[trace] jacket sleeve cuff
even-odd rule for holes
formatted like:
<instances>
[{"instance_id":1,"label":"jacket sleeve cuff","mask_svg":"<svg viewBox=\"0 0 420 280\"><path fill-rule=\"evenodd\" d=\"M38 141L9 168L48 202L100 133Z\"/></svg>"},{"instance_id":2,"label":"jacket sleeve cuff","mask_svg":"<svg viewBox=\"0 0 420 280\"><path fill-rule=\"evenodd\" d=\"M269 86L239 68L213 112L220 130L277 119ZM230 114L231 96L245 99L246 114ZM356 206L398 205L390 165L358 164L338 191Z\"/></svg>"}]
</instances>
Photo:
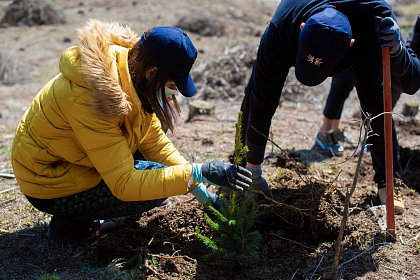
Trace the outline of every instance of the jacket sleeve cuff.
<instances>
[{"instance_id":1,"label":"jacket sleeve cuff","mask_svg":"<svg viewBox=\"0 0 420 280\"><path fill-rule=\"evenodd\" d=\"M404 47L403 43L400 41L400 46L397 52L393 53L390 53L390 57L397 57L402 51Z\"/></svg>"}]
</instances>

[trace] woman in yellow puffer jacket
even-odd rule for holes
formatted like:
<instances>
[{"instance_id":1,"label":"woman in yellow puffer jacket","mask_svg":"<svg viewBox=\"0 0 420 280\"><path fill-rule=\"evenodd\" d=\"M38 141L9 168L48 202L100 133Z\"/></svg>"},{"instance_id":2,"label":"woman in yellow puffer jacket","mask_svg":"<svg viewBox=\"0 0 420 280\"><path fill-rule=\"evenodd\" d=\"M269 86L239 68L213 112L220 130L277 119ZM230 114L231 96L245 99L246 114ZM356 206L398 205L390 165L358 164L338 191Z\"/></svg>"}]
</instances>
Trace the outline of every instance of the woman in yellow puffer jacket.
<instances>
[{"instance_id":1,"label":"woman in yellow puffer jacket","mask_svg":"<svg viewBox=\"0 0 420 280\"><path fill-rule=\"evenodd\" d=\"M162 127L172 130L179 111L176 95L172 95L175 90L188 97L194 96L196 89L189 73L197 55L197 51L186 33L175 27L156 27L144 33L140 39L130 28L116 23L105 23L91 19L86 25L78 30L80 43L65 50L62 54L59 65L60 73L47 83L36 96L18 126L12 149L12 164L19 187L30 203L40 210L53 215L50 225L50 233L78 238L88 236L97 224L96 220L139 213L162 203L164 198L192 191L202 203L217 203L217 196L207 190L202 183L212 183L238 189L247 188L251 181L249 172L242 167L220 162L212 162L201 164L188 163L180 154L166 135Z\"/></svg>"}]
</instances>

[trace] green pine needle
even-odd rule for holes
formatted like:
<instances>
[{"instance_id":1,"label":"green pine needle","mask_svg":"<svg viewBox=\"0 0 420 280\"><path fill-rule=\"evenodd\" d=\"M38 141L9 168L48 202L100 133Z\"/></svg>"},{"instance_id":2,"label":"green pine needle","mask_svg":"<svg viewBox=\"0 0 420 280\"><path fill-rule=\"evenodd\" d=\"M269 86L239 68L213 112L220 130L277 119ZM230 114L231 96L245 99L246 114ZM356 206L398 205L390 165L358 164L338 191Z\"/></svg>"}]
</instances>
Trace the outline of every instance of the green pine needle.
<instances>
[{"instance_id":1,"label":"green pine needle","mask_svg":"<svg viewBox=\"0 0 420 280\"><path fill-rule=\"evenodd\" d=\"M199 228L196 228L196 230L195 235L201 240L204 245L210 249L215 252L220 252L221 250L217 244L212 240L208 237L204 236L200 231Z\"/></svg>"},{"instance_id":2,"label":"green pine needle","mask_svg":"<svg viewBox=\"0 0 420 280\"><path fill-rule=\"evenodd\" d=\"M204 217L206 222L213 231L218 232L220 229L220 224L212 220L206 212L204 215Z\"/></svg>"},{"instance_id":3,"label":"green pine needle","mask_svg":"<svg viewBox=\"0 0 420 280\"><path fill-rule=\"evenodd\" d=\"M213 215L205 213L204 216L205 221L213 232L213 238L202 235L197 227L196 232L196 236L205 246L211 249L212 253L206 256L220 256L228 260L237 261L250 256L254 258L258 256L258 251L261 239L261 235L254 227L256 216L256 204L253 195L249 194L238 199L237 193L231 190L228 200L222 193L220 197L223 206L219 210L210 205L205 208ZM248 148L242 144L241 140L242 134L242 112L239 112L236 125L234 160L236 164L240 164L245 158Z\"/></svg>"}]
</instances>

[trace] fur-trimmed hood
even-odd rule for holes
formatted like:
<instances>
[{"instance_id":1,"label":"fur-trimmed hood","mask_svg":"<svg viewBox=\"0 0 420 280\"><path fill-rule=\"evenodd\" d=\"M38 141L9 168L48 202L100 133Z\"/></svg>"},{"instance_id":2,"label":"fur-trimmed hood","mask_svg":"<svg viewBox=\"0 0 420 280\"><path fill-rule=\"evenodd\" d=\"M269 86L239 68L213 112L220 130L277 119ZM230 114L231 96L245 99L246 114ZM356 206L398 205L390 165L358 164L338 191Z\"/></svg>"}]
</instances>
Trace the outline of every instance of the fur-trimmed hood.
<instances>
[{"instance_id":1,"label":"fur-trimmed hood","mask_svg":"<svg viewBox=\"0 0 420 280\"><path fill-rule=\"evenodd\" d=\"M102 22L91 18L86 25L78 29L77 31L80 42L75 51L77 52L76 57L67 57L70 61L63 61L63 56L60 65L60 70L66 76L62 69L61 64L71 64L78 67L72 71L67 71L69 75L78 76L83 81L83 85L91 89L95 108L101 115L127 115L132 105L128 94L122 88L119 81L118 72L116 71L115 58L109 49L114 45L120 46L126 48L131 48L140 39L135 32L128 27L115 22Z\"/></svg>"}]
</instances>

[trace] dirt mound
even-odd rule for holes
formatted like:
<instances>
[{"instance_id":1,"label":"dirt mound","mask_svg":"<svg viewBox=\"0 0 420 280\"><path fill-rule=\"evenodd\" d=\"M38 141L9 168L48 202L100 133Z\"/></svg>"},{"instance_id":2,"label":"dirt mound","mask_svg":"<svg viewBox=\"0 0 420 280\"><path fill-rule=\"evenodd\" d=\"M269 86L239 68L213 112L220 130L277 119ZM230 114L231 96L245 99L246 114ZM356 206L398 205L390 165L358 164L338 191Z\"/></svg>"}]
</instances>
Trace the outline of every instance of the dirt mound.
<instances>
[{"instance_id":1,"label":"dirt mound","mask_svg":"<svg viewBox=\"0 0 420 280\"><path fill-rule=\"evenodd\" d=\"M60 24L65 23L65 19L63 14L59 11L50 3L44 0L14 0L6 9L5 14L1 21L1 26L24 26L22 25L30 26L41 25L56 24Z\"/></svg>"},{"instance_id":2,"label":"dirt mound","mask_svg":"<svg viewBox=\"0 0 420 280\"><path fill-rule=\"evenodd\" d=\"M328 187L327 185L318 183L309 183L297 188L296 187L290 188L286 186L278 189L273 189L275 199L285 205L269 205L263 204L259 206L259 217L257 222L266 226L270 225L271 230L276 229L282 231L282 235L286 236L291 239L304 241L309 243L313 243L327 241L331 241L335 239L340 225L341 215L341 199L332 187Z\"/></svg>"},{"instance_id":3,"label":"dirt mound","mask_svg":"<svg viewBox=\"0 0 420 280\"><path fill-rule=\"evenodd\" d=\"M219 37L224 35L225 29L223 23L216 18L206 14L194 13L181 18L176 25L177 26L184 30L199 34L203 36L217 36Z\"/></svg>"}]
</instances>

